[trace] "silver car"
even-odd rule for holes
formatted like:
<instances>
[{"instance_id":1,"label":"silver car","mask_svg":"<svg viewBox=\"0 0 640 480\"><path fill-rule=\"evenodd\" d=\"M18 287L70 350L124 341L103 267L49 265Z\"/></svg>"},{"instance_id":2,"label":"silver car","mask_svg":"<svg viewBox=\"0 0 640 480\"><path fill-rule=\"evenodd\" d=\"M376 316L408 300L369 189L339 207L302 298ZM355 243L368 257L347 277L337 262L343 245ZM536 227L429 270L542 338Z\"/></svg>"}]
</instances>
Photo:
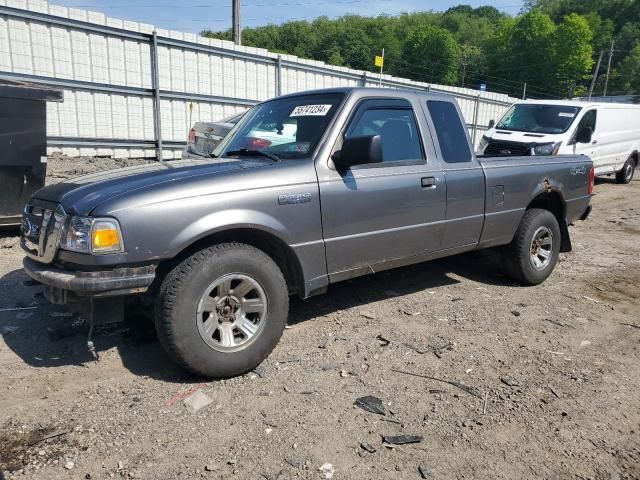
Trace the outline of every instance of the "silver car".
<instances>
[{"instance_id":1,"label":"silver car","mask_svg":"<svg viewBox=\"0 0 640 480\"><path fill-rule=\"evenodd\" d=\"M244 115L245 111L215 122L196 122L190 130L187 144L183 150L182 159L196 159L209 158L212 152Z\"/></svg>"}]
</instances>

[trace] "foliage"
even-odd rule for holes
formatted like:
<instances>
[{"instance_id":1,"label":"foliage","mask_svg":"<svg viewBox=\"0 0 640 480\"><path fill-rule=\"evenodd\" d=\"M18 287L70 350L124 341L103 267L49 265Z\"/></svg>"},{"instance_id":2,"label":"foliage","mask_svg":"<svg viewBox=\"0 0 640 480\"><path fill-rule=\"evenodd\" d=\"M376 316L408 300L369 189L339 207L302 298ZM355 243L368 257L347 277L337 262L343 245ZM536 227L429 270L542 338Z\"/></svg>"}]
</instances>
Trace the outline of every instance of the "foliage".
<instances>
[{"instance_id":1,"label":"foliage","mask_svg":"<svg viewBox=\"0 0 640 480\"><path fill-rule=\"evenodd\" d=\"M588 81L589 77L586 73L590 71L593 61L593 49L591 43L593 36L587 20L581 16L573 13L566 16L553 33L551 39L552 56L555 69L555 84L569 92L567 96L572 97L576 92L577 83ZM578 94L584 94L581 90Z\"/></svg>"},{"instance_id":2,"label":"foliage","mask_svg":"<svg viewBox=\"0 0 640 480\"><path fill-rule=\"evenodd\" d=\"M614 94L623 94L631 92L640 92L640 45L636 45L630 52L613 72L611 86L609 93Z\"/></svg>"},{"instance_id":3,"label":"foliage","mask_svg":"<svg viewBox=\"0 0 640 480\"><path fill-rule=\"evenodd\" d=\"M356 15L348 15L335 19L320 17L312 21L290 21L282 24L243 29L243 44L318 60L337 65L376 72L372 58L385 48L385 72L422 81L472 87L484 82L490 90L520 95L525 82L530 97L562 97L582 94L589 85L595 61L604 52L595 94L601 86L612 38L615 39L611 83L618 93L638 93L638 46L640 42L640 0L526 0L521 14L515 17L508 16L492 6L473 7L468 5L459 5L442 12L427 11L390 16L365 17ZM231 40L231 32L205 31L202 35Z\"/></svg>"},{"instance_id":4,"label":"foliage","mask_svg":"<svg viewBox=\"0 0 640 480\"><path fill-rule=\"evenodd\" d=\"M432 25L427 25L420 28L415 29L409 34L403 47L403 53L404 67L400 70L401 75L407 76L418 70L424 80L431 83L449 84L457 82L460 52L460 48L452 34L443 28Z\"/></svg>"},{"instance_id":5,"label":"foliage","mask_svg":"<svg viewBox=\"0 0 640 480\"><path fill-rule=\"evenodd\" d=\"M558 22L568 14L573 13L583 16L588 22L593 35L592 44L594 62L603 51L603 64L600 70L597 84L594 95L601 94L611 47L613 41L613 54L611 58L611 78L613 85L617 88L616 94L640 94L640 89L636 80L638 71L632 67L637 60L637 52L636 48L640 43L640 0L527 0L524 7L526 11L538 10L549 15L554 21Z\"/></svg>"}]
</instances>

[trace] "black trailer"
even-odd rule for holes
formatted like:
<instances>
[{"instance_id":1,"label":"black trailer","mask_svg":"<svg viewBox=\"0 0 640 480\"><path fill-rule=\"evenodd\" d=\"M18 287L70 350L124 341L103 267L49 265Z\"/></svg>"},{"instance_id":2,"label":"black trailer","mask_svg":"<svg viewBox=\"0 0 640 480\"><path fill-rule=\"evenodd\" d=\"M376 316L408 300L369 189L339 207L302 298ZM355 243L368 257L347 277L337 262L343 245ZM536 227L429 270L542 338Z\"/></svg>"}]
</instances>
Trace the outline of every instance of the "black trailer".
<instances>
[{"instance_id":1,"label":"black trailer","mask_svg":"<svg viewBox=\"0 0 640 480\"><path fill-rule=\"evenodd\" d=\"M46 151L47 142L46 131L46 101L63 102L63 91L28 83L0 80L0 225L12 225L19 224L23 207L25 203L35 191L44 186L47 162Z\"/></svg>"}]
</instances>

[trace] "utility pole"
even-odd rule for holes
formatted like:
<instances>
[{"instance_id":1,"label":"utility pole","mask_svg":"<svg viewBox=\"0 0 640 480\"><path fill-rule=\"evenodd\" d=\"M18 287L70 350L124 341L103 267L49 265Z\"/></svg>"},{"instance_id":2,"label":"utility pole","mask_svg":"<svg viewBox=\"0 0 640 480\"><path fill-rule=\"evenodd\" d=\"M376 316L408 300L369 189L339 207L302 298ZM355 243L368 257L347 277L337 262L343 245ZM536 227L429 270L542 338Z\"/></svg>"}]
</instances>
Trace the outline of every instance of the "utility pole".
<instances>
[{"instance_id":1,"label":"utility pole","mask_svg":"<svg viewBox=\"0 0 640 480\"><path fill-rule=\"evenodd\" d=\"M463 69L462 72L461 85L463 89L465 85L466 68L468 64L468 59L466 51L463 55L463 61L462 65Z\"/></svg>"},{"instance_id":2,"label":"utility pole","mask_svg":"<svg viewBox=\"0 0 640 480\"><path fill-rule=\"evenodd\" d=\"M605 50L601 50L598 58L594 73L593 74L588 93L588 99L591 100L592 95L595 84L599 71L601 63L602 58Z\"/></svg>"},{"instance_id":3,"label":"utility pole","mask_svg":"<svg viewBox=\"0 0 640 480\"><path fill-rule=\"evenodd\" d=\"M522 100L525 100L526 98L526 93L527 83L525 82L524 81L523 90Z\"/></svg>"},{"instance_id":4,"label":"utility pole","mask_svg":"<svg viewBox=\"0 0 640 480\"><path fill-rule=\"evenodd\" d=\"M240 16L240 0L232 0L232 24L233 42L237 45L241 45L241 39Z\"/></svg>"},{"instance_id":5,"label":"utility pole","mask_svg":"<svg viewBox=\"0 0 640 480\"><path fill-rule=\"evenodd\" d=\"M603 97L607 95L608 82L609 80L612 57L614 52L614 44L615 40L613 39L612 38L609 54L608 63L605 81Z\"/></svg>"}]
</instances>

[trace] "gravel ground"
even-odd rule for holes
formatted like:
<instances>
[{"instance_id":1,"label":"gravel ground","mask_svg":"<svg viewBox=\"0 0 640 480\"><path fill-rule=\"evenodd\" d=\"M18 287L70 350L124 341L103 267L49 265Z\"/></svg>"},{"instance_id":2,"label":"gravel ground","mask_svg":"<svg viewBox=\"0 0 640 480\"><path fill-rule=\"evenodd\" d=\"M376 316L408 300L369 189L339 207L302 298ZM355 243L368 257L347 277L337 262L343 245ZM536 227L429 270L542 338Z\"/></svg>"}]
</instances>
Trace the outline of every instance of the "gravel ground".
<instances>
[{"instance_id":1,"label":"gravel ground","mask_svg":"<svg viewBox=\"0 0 640 480\"><path fill-rule=\"evenodd\" d=\"M640 180L624 187L604 179L597 184L592 217L572 228L574 253L563 254L554 274L541 287L519 287L501 275L495 253L474 253L387 272L331 286L327 295L292 303L289 326L274 353L253 373L226 381L211 382L191 377L168 361L155 338L151 324L139 318L100 331L95 339L101 360L93 361L85 349L86 325L60 307L45 305L20 268L22 255L11 231L0 240L0 478L78 479L129 478L347 479L640 479L640 255ZM53 157L49 165L52 183L72 174L136 163L107 159L69 159ZM369 395L383 399L384 416L353 406L357 398ZM194 413L184 405L183 398L194 392L204 393L213 402ZM421 442L398 446L385 443L383 437L403 434L421 436Z\"/></svg>"}]
</instances>

